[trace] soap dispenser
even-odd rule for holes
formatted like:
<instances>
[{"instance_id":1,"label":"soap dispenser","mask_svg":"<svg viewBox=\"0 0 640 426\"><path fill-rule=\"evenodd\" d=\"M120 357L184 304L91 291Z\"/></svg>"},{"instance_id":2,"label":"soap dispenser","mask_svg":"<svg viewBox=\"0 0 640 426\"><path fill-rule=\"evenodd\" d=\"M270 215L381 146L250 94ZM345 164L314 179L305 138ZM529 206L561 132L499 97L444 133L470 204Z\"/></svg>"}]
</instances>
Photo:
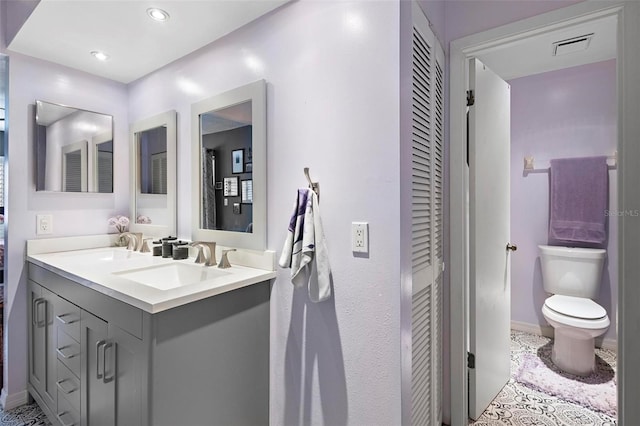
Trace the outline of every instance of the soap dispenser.
<instances>
[{"instance_id":1,"label":"soap dispenser","mask_svg":"<svg viewBox=\"0 0 640 426\"><path fill-rule=\"evenodd\" d=\"M172 256L174 260L178 260L187 259L188 257L189 252L188 243L184 241L179 240L174 242L173 243Z\"/></svg>"},{"instance_id":2,"label":"soap dispenser","mask_svg":"<svg viewBox=\"0 0 640 426\"><path fill-rule=\"evenodd\" d=\"M173 254L173 242L178 239L175 237L170 236L161 239L162 241L162 257L165 258L171 258Z\"/></svg>"}]
</instances>

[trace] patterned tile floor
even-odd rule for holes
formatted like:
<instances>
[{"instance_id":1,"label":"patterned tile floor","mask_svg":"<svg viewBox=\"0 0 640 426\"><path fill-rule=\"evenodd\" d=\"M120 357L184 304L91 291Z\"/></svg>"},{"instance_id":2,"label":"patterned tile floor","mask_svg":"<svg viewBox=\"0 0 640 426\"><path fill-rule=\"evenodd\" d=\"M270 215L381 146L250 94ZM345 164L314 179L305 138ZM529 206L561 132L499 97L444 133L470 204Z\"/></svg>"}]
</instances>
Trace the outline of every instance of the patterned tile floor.
<instances>
[{"instance_id":1,"label":"patterned tile floor","mask_svg":"<svg viewBox=\"0 0 640 426\"><path fill-rule=\"evenodd\" d=\"M0 426L49 426L51 425L46 416L35 402L34 404L25 405L5 412L0 408Z\"/></svg>"},{"instance_id":2,"label":"patterned tile floor","mask_svg":"<svg viewBox=\"0 0 640 426\"><path fill-rule=\"evenodd\" d=\"M604 414L587 409L575 404L528 388L514 380L513 376L519 365L523 354L528 352L533 354L537 353L538 349L550 343L552 339L517 331L512 331L511 338L511 364L512 378L479 419L469 425L478 426L499 426L503 425L516 426L546 425L553 426L612 426L617 424L616 420ZM616 352L604 349L597 349L596 353L616 371Z\"/></svg>"},{"instance_id":3,"label":"patterned tile floor","mask_svg":"<svg viewBox=\"0 0 640 426\"><path fill-rule=\"evenodd\" d=\"M534 425L553 426L613 426L617 424L616 420L608 416L530 389L518 383L512 378L480 418L475 422L469 424L475 426L530 426ZM0 409L0 426L51 426L46 417L35 403L4 412ZM511 338L511 369L513 374L519 365L521 356L526 352L537 353L538 349L548 344L552 340L547 338L517 331L512 331ZM611 350L597 349L597 354L615 370L616 366L616 354Z\"/></svg>"}]
</instances>

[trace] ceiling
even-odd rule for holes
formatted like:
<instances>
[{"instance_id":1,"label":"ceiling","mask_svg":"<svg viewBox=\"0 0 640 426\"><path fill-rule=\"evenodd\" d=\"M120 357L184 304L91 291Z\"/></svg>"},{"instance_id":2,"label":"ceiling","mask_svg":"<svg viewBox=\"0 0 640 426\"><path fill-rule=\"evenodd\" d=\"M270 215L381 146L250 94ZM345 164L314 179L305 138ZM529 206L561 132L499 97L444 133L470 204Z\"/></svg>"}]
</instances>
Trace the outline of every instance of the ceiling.
<instances>
[{"instance_id":1,"label":"ceiling","mask_svg":"<svg viewBox=\"0 0 640 426\"><path fill-rule=\"evenodd\" d=\"M204 0L190 1L185 0L159 1L135 0L107 0L75 1L41 0L9 45L8 50L57 63L124 83L129 83L218 39L286 3L291 0L262 0L240 1ZM161 8L171 15L166 22L156 22L147 16L147 9L152 7ZM109 60L102 62L91 56L90 51L103 51L109 55Z\"/></svg>"},{"instance_id":2,"label":"ceiling","mask_svg":"<svg viewBox=\"0 0 640 426\"><path fill-rule=\"evenodd\" d=\"M578 24L547 33L517 41L500 48L478 55L479 59L505 80L597 62L616 58L617 32L616 17L612 16ZM564 40L593 33L588 49L559 56L553 56L553 42Z\"/></svg>"}]
</instances>

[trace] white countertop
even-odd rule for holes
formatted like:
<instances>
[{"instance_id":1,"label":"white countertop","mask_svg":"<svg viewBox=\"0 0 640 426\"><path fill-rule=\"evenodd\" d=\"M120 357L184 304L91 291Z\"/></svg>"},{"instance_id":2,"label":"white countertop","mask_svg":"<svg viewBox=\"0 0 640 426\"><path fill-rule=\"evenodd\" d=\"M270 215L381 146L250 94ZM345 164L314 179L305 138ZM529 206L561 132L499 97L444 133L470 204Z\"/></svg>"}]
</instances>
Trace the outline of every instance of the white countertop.
<instances>
[{"instance_id":1,"label":"white countertop","mask_svg":"<svg viewBox=\"0 0 640 426\"><path fill-rule=\"evenodd\" d=\"M150 253L141 253L128 251L124 248L108 247L95 248L47 253L30 253L26 256L28 261L92 289L150 313L156 313L202 299L275 278L276 271L237 265L232 264L231 268L221 270L217 277L192 284L161 290L118 275L114 273L140 268L182 263L194 268L204 268L219 269L215 266L210 267L194 264L194 257L183 260L176 260L154 256Z\"/></svg>"}]
</instances>

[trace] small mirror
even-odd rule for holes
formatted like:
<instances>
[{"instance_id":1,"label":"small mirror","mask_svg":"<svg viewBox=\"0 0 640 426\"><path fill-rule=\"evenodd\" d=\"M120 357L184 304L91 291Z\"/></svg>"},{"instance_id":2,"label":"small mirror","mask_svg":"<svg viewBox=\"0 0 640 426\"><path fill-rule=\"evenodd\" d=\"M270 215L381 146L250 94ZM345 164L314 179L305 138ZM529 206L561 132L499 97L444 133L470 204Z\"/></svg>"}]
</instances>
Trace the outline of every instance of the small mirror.
<instances>
[{"instance_id":1,"label":"small mirror","mask_svg":"<svg viewBox=\"0 0 640 426\"><path fill-rule=\"evenodd\" d=\"M131 126L131 221L130 230L137 232L143 232L147 235L154 236L176 235L176 111L171 111L137 122Z\"/></svg>"},{"instance_id":2,"label":"small mirror","mask_svg":"<svg viewBox=\"0 0 640 426\"><path fill-rule=\"evenodd\" d=\"M37 100L36 105L35 146L36 156L36 190L41 191L68 192L94 192L109 193L113 192L113 121L112 116Z\"/></svg>"},{"instance_id":3,"label":"small mirror","mask_svg":"<svg viewBox=\"0 0 640 426\"><path fill-rule=\"evenodd\" d=\"M192 155L193 209L193 240L216 241L222 245L260 250L265 250L266 244L266 90L264 81L259 81L221 94L192 105L192 129L199 129L194 139Z\"/></svg>"}]
</instances>

